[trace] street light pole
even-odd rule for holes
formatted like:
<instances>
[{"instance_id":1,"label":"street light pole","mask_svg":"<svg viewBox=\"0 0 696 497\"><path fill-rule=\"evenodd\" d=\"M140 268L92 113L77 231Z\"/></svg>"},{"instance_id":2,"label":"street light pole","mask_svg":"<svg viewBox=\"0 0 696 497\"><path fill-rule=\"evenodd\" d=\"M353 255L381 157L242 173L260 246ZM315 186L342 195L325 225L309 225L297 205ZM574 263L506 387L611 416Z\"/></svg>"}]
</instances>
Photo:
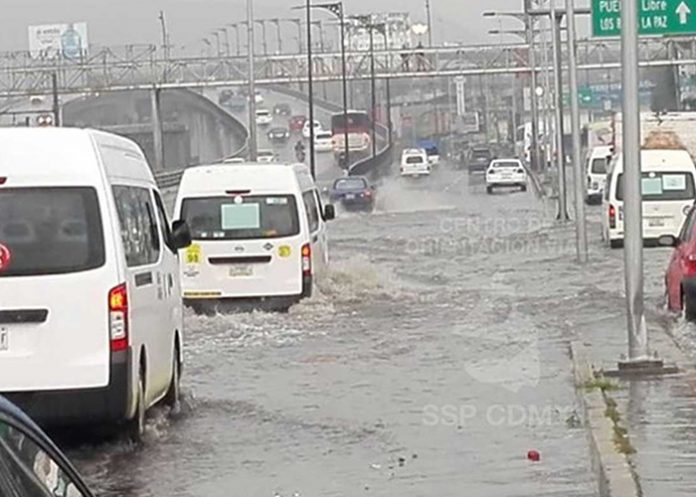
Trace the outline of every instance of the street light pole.
<instances>
[{"instance_id":1,"label":"street light pole","mask_svg":"<svg viewBox=\"0 0 696 497\"><path fill-rule=\"evenodd\" d=\"M376 91L375 68L374 41L374 30L375 26L372 24L372 20L370 20L369 31L370 57L371 96L371 109L370 113L371 129L372 153L373 158L377 155L376 130Z\"/></svg>"},{"instance_id":2,"label":"street light pole","mask_svg":"<svg viewBox=\"0 0 696 497\"><path fill-rule=\"evenodd\" d=\"M249 128L249 158L251 162L257 162L257 136L256 113L255 67L254 64L254 23L253 0L247 0L247 20L248 58L248 72L249 114L248 118Z\"/></svg>"},{"instance_id":3,"label":"street light pole","mask_svg":"<svg viewBox=\"0 0 696 497\"><path fill-rule=\"evenodd\" d=\"M316 179L315 146L314 112L313 77L312 37L311 28L312 19L311 18L311 0L306 0L306 13L307 35L307 50L308 92L309 114L309 148L310 170L312 177Z\"/></svg>"},{"instance_id":4,"label":"street light pole","mask_svg":"<svg viewBox=\"0 0 696 497\"><path fill-rule=\"evenodd\" d=\"M556 119L556 138L557 144L556 161L558 172L558 212L557 219L563 222L568 220L565 169L565 156L563 140L564 133L563 110L562 71L562 61L560 31L560 24L563 16L557 14L554 0L552 0L550 14L552 27L552 31L554 71L554 86L556 105L555 113Z\"/></svg>"},{"instance_id":5,"label":"street light pole","mask_svg":"<svg viewBox=\"0 0 696 497\"><path fill-rule=\"evenodd\" d=\"M533 20L528 13L531 7L531 0L525 0L524 6L525 10L525 14L524 21L529 54L528 60L531 67L530 93L531 109L531 134L532 134L530 146L530 162L532 169L539 171L539 145L538 141L539 135L538 125L539 123L538 96L536 91L538 84L537 80L536 61L536 50L534 44L534 39Z\"/></svg>"},{"instance_id":6,"label":"street light pole","mask_svg":"<svg viewBox=\"0 0 696 497\"><path fill-rule=\"evenodd\" d=\"M580 118L578 96L577 51L577 42L574 10L575 4L574 0L566 0L567 24L567 34L569 77L573 158L575 197L575 217L577 258L579 263L586 263L588 259L588 249L584 202L584 173L581 162Z\"/></svg>"},{"instance_id":7,"label":"street light pole","mask_svg":"<svg viewBox=\"0 0 696 497\"><path fill-rule=\"evenodd\" d=\"M343 3L339 1L339 13L341 40L342 79L343 106L344 116L344 163L347 168L350 163L349 158L348 113L348 92L346 72L346 57L345 34L345 21L344 16Z\"/></svg>"},{"instance_id":8,"label":"street light pole","mask_svg":"<svg viewBox=\"0 0 696 497\"><path fill-rule=\"evenodd\" d=\"M169 60L169 48L167 28L164 10L160 10L159 15L159 19L161 24L162 36L162 41L163 53L165 60Z\"/></svg>"},{"instance_id":9,"label":"street light pole","mask_svg":"<svg viewBox=\"0 0 696 497\"><path fill-rule=\"evenodd\" d=\"M623 129L624 199L624 228L625 232L624 259L626 277L625 286L629 349L629 361L640 361L648 359L648 339L644 312L642 211L639 92L638 45L638 13L636 0L622 0L622 20L621 49L622 55Z\"/></svg>"}]
</instances>

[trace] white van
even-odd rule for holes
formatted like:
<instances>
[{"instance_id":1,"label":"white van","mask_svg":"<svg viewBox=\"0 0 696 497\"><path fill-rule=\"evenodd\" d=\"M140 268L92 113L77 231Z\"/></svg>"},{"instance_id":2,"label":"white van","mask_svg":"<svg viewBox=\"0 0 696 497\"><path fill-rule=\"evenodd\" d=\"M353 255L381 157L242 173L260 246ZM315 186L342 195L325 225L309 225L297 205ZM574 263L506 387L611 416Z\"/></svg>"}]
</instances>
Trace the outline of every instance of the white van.
<instances>
[{"instance_id":1,"label":"white van","mask_svg":"<svg viewBox=\"0 0 696 497\"><path fill-rule=\"evenodd\" d=\"M407 149L402 152L400 171L402 177L414 177L429 176L431 172L431 167L425 150L421 149Z\"/></svg>"},{"instance_id":2,"label":"white van","mask_svg":"<svg viewBox=\"0 0 696 497\"><path fill-rule=\"evenodd\" d=\"M193 244L184 251L182 263L182 280L185 303L199 312L207 312L228 304L232 307L257 307L285 310L301 299L311 296L316 276L320 277L328 262L328 252L326 222L335 217L333 205L323 206L318 190L306 165L270 164L257 164L215 165L188 168L184 173L176 200L175 212L190 225Z\"/></svg>"},{"instance_id":3,"label":"white van","mask_svg":"<svg viewBox=\"0 0 696 497\"><path fill-rule=\"evenodd\" d=\"M585 199L587 204L601 203L605 183L607 174L607 170L613 153L613 148L610 146L598 146L591 149L587 154L586 167L587 180L586 191L586 195Z\"/></svg>"},{"instance_id":4,"label":"white van","mask_svg":"<svg viewBox=\"0 0 696 497\"><path fill-rule=\"evenodd\" d=\"M135 440L143 434L146 409L162 400L173 406L177 405L182 361L183 320L177 252L191 241L186 225L180 222L170 228L162 201L144 154L131 140L98 131L60 128L0 129L0 253L4 254L0 263L0 392L25 409L35 420L50 425L128 421Z\"/></svg>"},{"instance_id":5,"label":"white van","mask_svg":"<svg viewBox=\"0 0 696 497\"><path fill-rule=\"evenodd\" d=\"M696 168L688 152L684 150L651 149L641 151L642 173L642 184L643 236L644 240L653 241L664 235L678 236L686 215L696 200ZM624 185L623 155L619 154L611 164L603 197L602 214L602 239L613 248L622 247L624 236L623 199Z\"/></svg>"}]
</instances>

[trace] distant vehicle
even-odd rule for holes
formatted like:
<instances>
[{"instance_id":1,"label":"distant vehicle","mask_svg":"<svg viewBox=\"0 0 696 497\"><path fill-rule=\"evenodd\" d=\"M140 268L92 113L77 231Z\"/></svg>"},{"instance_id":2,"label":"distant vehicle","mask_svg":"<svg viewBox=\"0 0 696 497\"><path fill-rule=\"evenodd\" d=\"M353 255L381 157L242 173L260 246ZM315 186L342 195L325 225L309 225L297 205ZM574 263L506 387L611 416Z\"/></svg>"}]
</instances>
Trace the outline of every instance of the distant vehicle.
<instances>
[{"instance_id":1,"label":"distant vehicle","mask_svg":"<svg viewBox=\"0 0 696 497\"><path fill-rule=\"evenodd\" d=\"M267 135L269 139L274 142L284 142L288 141L290 137L290 133L288 129L284 127L273 127L268 131Z\"/></svg>"},{"instance_id":2,"label":"distant vehicle","mask_svg":"<svg viewBox=\"0 0 696 497\"><path fill-rule=\"evenodd\" d=\"M37 126L42 127L50 127L54 125L54 118L53 114L48 113L46 114L40 114L37 118Z\"/></svg>"},{"instance_id":3,"label":"distant vehicle","mask_svg":"<svg viewBox=\"0 0 696 497\"><path fill-rule=\"evenodd\" d=\"M219 93L218 100L219 105L224 106L227 104L227 103L235 94L233 90L225 89L227 90L223 90Z\"/></svg>"},{"instance_id":4,"label":"distant vehicle","mask_svg":"<svg viewBox=\"0 0 696 497\"><path fill-rule=\"evenodd\" d=\"M469 149L465 161L469 174L480 172L485 172L494 158L493 154L490 148L486 146L476 146Z\"/></svg>"},{"instance_id":5,"label":"distant vehicle","mask_svg":"<svg viewBox=\"0 0 696 497\"><path fill-rule=\"evenodd\" d=\"M355 209L373 212L375 204L375 191L366 178L361 176L346 176L348 177L339 178L335 180L332 187L329 191L329 198L332 203L340 203L348 210Z\"/></svg>"},{"instance_id":6,"label":"distant vehicle","mask_svg":"<svg viewBox=\"0 0 696 497\"><path fill-rule=\"evenodd\" d=\"M345 136L347 131L348 137L349 152L367 152L371 146L371 124L367 112L351 110L347 112L347 120L343 112L334 114L331 119L331 130L333 138L334 153L337 154L345 149Z\"/></svg>"},{"instance_id":7,"label":"distant vehicle","mask_svg":"<svg viewBox=\"0 0 696 497\"><path fill-rule=\"evenodd\" d=\"M304 123L302 131L302 134L305 139L309 139L310 137L310 124L308 120L304 122ZM314 132L315 134L322 130L322 126L320 122L316 120L314 122Z\"/></svg>"},{"instance_id":8,"label":"distant vehicle","mask_svg":"<svg viewBox=\"0 0 696 497\"><path fill-rule=\"evenodd\" d=\"M273 111L274 115L281 116L290 116L292 113L292 109L290 105L286 103L279 103L274 106Z\"/></svg>"},{"instance_id":9,"label":"distant vehicle","mask_svg":"<svg viewBox=\"0 0 696 497\"><path fill-rule=\"evenodd\" d=\"M246 111L248 107L248 103L247 98L241 95L235 94L229 97L223 105L223 106L232 111L237 112L242 112Z\"/></svg>"},{"instance_id":10,"label":"distant vehicle","mask_svg":"<svg viewBox=\"0 0 696 497\"><path fill-rule=\"evenodd\" d=\"M266 126L270 125L273 121L273 117L270 110L264 108L260 108L256 110L256 121L257 125L262 126Z\"/></svg>"},{"instance_id":11,"label":"distant vehicle","mask_svg":"<svg viewBox=\"0 0 696 497\"><path fill-rule=\"evenodd\" d=\"M606 181L607 169L610 162L613 151L612 146L600 146L592 148L588 153L586 163L587 181L586 194L585 201L589 204L601 203L604 186Z\"/></svg>"},{"instance_id":12,"label":"distant vehicle","mask_svg":"<svg viewBox=\"0 0 696 497\"><path fill-rule=\"evenodd\" d=\"M440 155L438 146L436 142L432 140L419 140L418 147L423 149L426 153L428 158L428 162L433 166L439 165L440 161Z\"/></svg>"},{"instance_id":13,"label":"distant vehicle","mask_svg":"<svg viewBox=\"0 0 696 497\"><path fill-rule=\"evenodd\" d=\"M226 164L237 164L244 163L247 161L243 158L239 157L232 157L224 159L223 163Z\"/></svg>"},{"instance_id":14,"label":"distant vehicle","mask_svg":"<svg viewBox=\"0 0 696 497\"><path fill-rule=\"evenodd\" d=\"M0 174L9 181L0 181L0 365L0 392L27 411L32 418L47 425L74 425L84 423L127 423L130 436L138 441L144 433L146 411L160 400L172 406L178 405L182 356L183 321L177 251L191 243L188 228L182 220L170 225L162 199L143 152L132 140L95 130L25 128L0 130ZM46 168L47 163L60 163L60 168Z\"/></svg>"},{"instance_id":15,"label":"distant vehicle","mask_svg":"<svg viewBox=\"0 0 696 497\"><path fill-rule=\"evenodd\" d=\"M428 161L426 152L422 149L408 149L403 151L401 159L400 170L402 177L416 177L429 176L431 172L431 167Z\"/></svg>"},{"instance_id":16,"label":"distant vehicle","mask_svg":"<svg viewBox=\"0 0 696 497\"><path fill-rule=\"evenodd\" d=\"M258 104L263 104L264 102L264 98L260 90L256 90L255 93L255 103Z\"/></svg>"},{"instance_id":17,"label":"distant vehicle","mask_svg":"<svg viewBox=\"0 0 696 497\"><path fill-rule=\"evenodd\" d=\"M44 103L45 102L45 98L43 96L39 95L34 95L30 96L30 103L33 105L39 105Z\"/></svg>"},{"instance_id":18,"label":"distant vehicle","mask_svg":"<svg viewBox=\"0 0 696 497\"><path fill-rule=\"evenodd\" d=\"M527 174L521 161L517 159L499 159L491 162L486 172L486 190L488 194L492 194L495 188L506 187L515 187L523 191L527 191Z\"/></svg>"},{"instance_id":19,"label":"distant vehicle","mask_svg":"<svg viewBox=\"0 0 696 497\"><path fill-rule=\"evenodd\" d=\"M307 120L308 119L304 116L297 115L299 116L294 116L289 119L288 127L292 133L302 132L304 125Z\"/></svg>"},{"instance_id":20,"label":"distant vehicle","mask_svg":"<svg viewBox=\"0 0 696 497\"><path fill-rule=\"evenodd\" d=\"M275 154L272 150L258 150L257 155L257 162L262 163L271 163L276 162L277 158Z\"/></svg>"},{"instance_id":21,"label":"distant vehicle","mask_svg":"<svg viewBox=\"0 0 696 497\"><path fill-rule=\"evenodd\" d=\"M686 215L696 199L696 168L687 150L651 149L642 149L641 153L642 181L643 236L645 241L656 241L664 235L678 236L683 225ZM612 162L604 191L602 209L602 239L614 249L623 246L624 232L623 203L624 199L624 175L623 154L619 153Z\"/></svg>"},{"instance_id":22,"label":"distant vehicle","mask_svg":"<svg viewBox=\"0 0 696 497\"><path fill-rule=\"evenodd\" d=\"M306 165L273 165L242 164L191 167L184 171L174 211L190 224L194 243L182 254L182 274L185 303L200 311L227 303L284 310L303 298L311 296L317 277L322 278L328 264L326 223L335 217L333 205L326 205L322 210L319 194Z\"/></svg>"},{"instance_id":23,"label":"distant vehicle","mask_svg":"<svg viewBox=\"0 0 696 497\"><path fill-rule=\"evenodd\" d=\"M315 134L314 145L315 151L318 153L330 152L333 150L332 135L330 131L321 130Z\"/></svg>"},{"instance_id":24,"label":"distant vehicle","mask_svg":"<svg viewBox=\"0 0 696 497\"><path fill-rule=\"evenodd\" d=\"M39 496L94 497L92 493L74 467L56 445L24 412L0 395L0 461L3 461L3 469L0 473L0 488L4 489L3 494L20 497ZM44 469L49 478L36 477L39 468Z\"/></svg>"}]
</instances>

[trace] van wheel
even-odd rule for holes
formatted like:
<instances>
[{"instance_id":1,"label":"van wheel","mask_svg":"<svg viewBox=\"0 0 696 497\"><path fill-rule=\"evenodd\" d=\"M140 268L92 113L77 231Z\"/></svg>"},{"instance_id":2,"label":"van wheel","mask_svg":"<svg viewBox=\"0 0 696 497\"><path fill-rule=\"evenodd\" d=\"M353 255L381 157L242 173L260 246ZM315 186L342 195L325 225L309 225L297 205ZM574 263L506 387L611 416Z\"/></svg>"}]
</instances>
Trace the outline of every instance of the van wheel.
<instances>
[{"instance_id":1,"label":"van wheel","mask_svg":"<svg viewBox=\"0 0 696 497\"><path fill-rule=\"evenodd\" d=\"M527 186L526 185L522 185L521 187L521 191L524 192L528 191L527 190Z\"/></svg>"},{"instance_id":2,"label":"van wheel","mask_svg":"<svg viewBox=\"0 0 696 497\"><path fill-rule=\"evenodd\" d=\"M487 186L486 189L487 194L492 194L493 192L493 187L491 186Z\"/></svg>"},{"instance_id":3,"label":"van wheel","mask_svg":"<svg viewBox=\"0 0 696 497\"><path fill-rule=\"evenodd\" d=\"M137 403L135 416L128 424L128 434L131 441L136 444L140 444L143 442L144 438L146 419L145 394L145 387L143 373L141 370L139 377L137 387Z\"/></svg>"},{"instance_id":4,"label":"van wheel","mask_svg":"<svg viewBox=\"0 0 696 497\"><path fill-rule=\"evenodd\" d=\"M178 351L175 347L174 358L173 356L172 376L170 384L166 395L163 400L164 404L170 407L170 415L175 415L179 413L180 409L180 365L178 355Z\"/></svg>"}]
</instances>

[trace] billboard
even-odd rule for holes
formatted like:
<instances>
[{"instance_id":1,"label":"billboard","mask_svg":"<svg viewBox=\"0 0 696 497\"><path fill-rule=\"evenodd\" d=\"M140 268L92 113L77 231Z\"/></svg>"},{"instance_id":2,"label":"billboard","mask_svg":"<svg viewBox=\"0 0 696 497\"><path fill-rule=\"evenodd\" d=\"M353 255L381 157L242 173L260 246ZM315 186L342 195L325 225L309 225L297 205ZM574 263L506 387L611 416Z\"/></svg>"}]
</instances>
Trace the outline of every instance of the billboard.
<instances>
[{"instance_id":1,"label":"billboard","mask_svg":"<svg viewBox=\"0 0 696 497\"><path fill-rule=\"evenodd\" d=\"M88 38L87 24L83 22L71 23L31 26L28 29L30 54L34 58L52 58L63 57L69 59L74 59L86 54L89 45Z\"/></svg>"}]
</instances>

